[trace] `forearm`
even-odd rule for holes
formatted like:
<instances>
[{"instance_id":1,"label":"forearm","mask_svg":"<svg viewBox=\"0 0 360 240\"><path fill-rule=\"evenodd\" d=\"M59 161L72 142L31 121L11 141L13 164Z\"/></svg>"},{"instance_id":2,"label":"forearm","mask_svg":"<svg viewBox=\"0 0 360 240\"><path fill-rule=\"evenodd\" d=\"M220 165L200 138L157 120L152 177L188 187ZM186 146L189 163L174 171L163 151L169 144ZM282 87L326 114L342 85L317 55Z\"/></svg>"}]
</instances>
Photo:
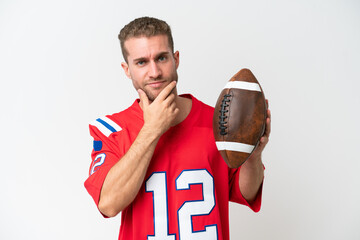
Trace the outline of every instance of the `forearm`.
<instances>
[{"instance_id":1,"label":"forearm","mask_svg":"<svg viewBox=\"0 0 360 240\"><path fill-rule=\"evenodd\" d=\"M152 103L143 90L138 89L140 100L140 106L143 111L144 124L134 142L124 156L111 168L106 177L101 191L98 209L105 215L110 217L116 215L131 203L135 198L142 185L156 146L161 135L168 130L172 123L175 119L179 111L176 105L176 95L170 91L177 85L174 80L163 89Z\"/></svg>"},{"instance_id":2,"label":"forearm","mask_svg":"<svg viewBox=\"0 0 360 240\"><path fill-rule=\"evenodd\" d=\"M101 192L99 206L100 211L105 215L111 217L116 215L131 203L136 196L144 180L145 176L159 137L153 133L150 129L143 127L140 131L137 137L125 155L111 168L106 177Z\"/></svg>"},{"instance_id":3,"label":"forearm","mask_svg":"<svg viewBox=\"0 0 360 240\"><path fill-rule=\"evenodd\" d=\"M239 178L239 182L240 190L244 198L250 203L254 201L260 188L263 181L264 175L264 168L262 162L261 157L260 157L256 159L249 159L241 166Z\"/></svg>"},{"instance_id":4,"label":"forearm","mask_svg":"<svg viewBox=\"0 0 360 240\"><path fill-rule=\"evenodd\" d=\"M264 135L260 139L259 144L251 155L249 159L241 166L239 180L239 184L240 190L245 199L250 203L254 201L259 191L263 181L264 175L264 167L262 161L262 153L269 140L270 133L271 129L271 114L268 108L267 113L266 126ZM267 103L268 106L268 100Z\"/></svg>"}]
</instances>

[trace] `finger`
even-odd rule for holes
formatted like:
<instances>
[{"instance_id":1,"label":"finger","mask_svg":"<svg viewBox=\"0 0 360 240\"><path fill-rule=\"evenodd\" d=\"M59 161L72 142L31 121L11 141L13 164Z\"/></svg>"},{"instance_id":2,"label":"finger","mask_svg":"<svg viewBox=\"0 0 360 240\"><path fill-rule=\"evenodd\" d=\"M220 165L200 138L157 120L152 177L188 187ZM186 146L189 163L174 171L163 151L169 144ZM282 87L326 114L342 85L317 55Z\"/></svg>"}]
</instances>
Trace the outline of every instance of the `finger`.
<instances>
[{"instance_id":1,"label":"finger","mask_svg":"<svg viewBox=\"0 0 360 240\"><path fill-rule=\"evenodd\" d=\"M170 93L170 94L164 101L164 102L166 105L170 105L174 103L175 101L175 94L174 93Z\"/></svg>"},{"instance_id":2,"label":"finger","mask_svg":"<svg viewBox=\"0 0 360 240\"><path fill-rule=\"evenodd\" d=\"M270 118L271 120L271 112L268 108L267 113L267 118Z\"/></svg>"},{"instance_id":3,"label":"finger","mask_svg":"<svg viewBox=\"0 0 360 240\"><path fill-rule=\"evenodd\" d=\"M176 107L173 112L175 116L176 115L179 113L179 110L180 112L179 108Z\"/></svg>"},{"instance_id":4,"label":"finger","mask_svg":"<svg viewBox=\"0 0 360 240\"><path fill-rule=\"evenodd\" d=\"M173 81L167 85L160 93L155 100L162 101L168 97L171 92L175 87L176 85L176 81Z\"/></svg>"},{"instance_id":5,"label":"finger","mask_svg":"<svg viewBox=\"0 0 360 240\"><path fill-rule=\"evenodd\" d=\"M259 143L256 148L255 151L256 149L256 151L261 153L263 151L267 144L269 140L266 136L262 136L264 137L261 137Z\"/></svg>"},{"instance_id":6,"label":"finger","mask_svg":"<svg viewBox=\"0 0 360 240\"><path fill-rule=\"evenodd\" d=\"M263 145L267 143L269 139L267 136L264 136L260 138L260 142L261 144L259 145Z\"/></svg>"},{"instance_id":7,"label":"finger","mask_svg":"<svg viewBox=\"0 0 360 240\"><path fill-rule=\"evenodd\" d=\"M146 94L142 89L138 89L139 99L140 97L140 103L144 105L143 106L147 107L150 103L149 104L149 100Z\"/></svg>"},{"instance_id":8,"label":"finger","mask_svg":"<svg viewBox=\"0 0 360 240\"><path fill-rule=\"evenodd\" d=\"M174 100L169 106L169 107L173 112L178 108L176 103Z\"/></svg>"},{"instance_id":9,"label":"finger","mask_svg":"<svg viewBox=\"0 0 360 240\"><path fill-rule=\"evenodd\" d=\"M269 109L267 112L266 127L266 136L269 137L271 130L271 112Z\"/></svg>"}]
</instances>

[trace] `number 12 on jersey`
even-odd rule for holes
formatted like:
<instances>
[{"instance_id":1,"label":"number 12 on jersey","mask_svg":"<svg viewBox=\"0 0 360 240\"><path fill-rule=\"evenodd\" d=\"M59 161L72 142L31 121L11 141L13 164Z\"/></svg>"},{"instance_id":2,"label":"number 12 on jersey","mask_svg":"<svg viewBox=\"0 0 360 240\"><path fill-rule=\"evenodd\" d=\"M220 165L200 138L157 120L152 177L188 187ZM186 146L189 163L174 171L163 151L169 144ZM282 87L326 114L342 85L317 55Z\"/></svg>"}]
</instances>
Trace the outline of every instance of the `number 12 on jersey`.
<instances>
[{"instance_id":1,"label":"number 12 on jersey","mask_svg":"<svg viewBox=\"0 0 360 240\"><path fill-rule=\"evenodd\" d=\"M197 184L202 184L202 190L203 200L193 201L185 201L178 210L178 216L179 236L180 240L214 240L218 239L217 234L217 224L205 226L205 230L201 231L193 231L192 220L192 216L206 215L210 214L215 205L214 188L213 178L208 171L204 169L199 170L184 170L177 178L175 183L177 192L178 191L190 189L190 185ZM176 240L175 234L169 234L168 215L167 190L166 181L166 172L154 172L148 179L145 184L146 192L152 192L153 196L154 218L154 235L148 236L148 240Z\"/></svg>"}]
</instances>

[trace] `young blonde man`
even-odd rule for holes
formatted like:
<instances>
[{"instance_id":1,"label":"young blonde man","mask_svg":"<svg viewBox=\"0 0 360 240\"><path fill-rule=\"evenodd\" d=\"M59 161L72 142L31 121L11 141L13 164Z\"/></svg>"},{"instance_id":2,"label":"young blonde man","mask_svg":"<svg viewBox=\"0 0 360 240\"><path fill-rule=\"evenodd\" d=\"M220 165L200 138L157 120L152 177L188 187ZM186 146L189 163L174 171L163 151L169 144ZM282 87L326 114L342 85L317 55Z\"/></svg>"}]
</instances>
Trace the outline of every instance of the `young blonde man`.
<instances>
[{"instance_id":1,"label":"young blonde man","mask_svg":"<svg viewBox=\"0 0 360 240\"><path fill-rule=\"evenodd\" d=\"M201 239L208 240L217 239L228 240L229 235L228 203L232 201L249 206L254 211L260 211L262 186L264 171L261 155L270 135L270 111L268 115L266 131L252 157L237 169L229 169L217 151L212 131L212 117L214 109L201 102L190 94L178 95L176 86L178 81L177 69L179 65L179 52L174 50L170 27L163 21L155 18L143 17L134 20L124 27L119 34L122 52L125 60L122 67L138 92L139 96L129 108L121 112L100 118L90 124L90 132L95 141L89 178L85 181L85 186L104 216L112 217L121 212L122 214L119 238L124 240L159 239L173 240L178 239Z\"/></svg>"}]
</instances>

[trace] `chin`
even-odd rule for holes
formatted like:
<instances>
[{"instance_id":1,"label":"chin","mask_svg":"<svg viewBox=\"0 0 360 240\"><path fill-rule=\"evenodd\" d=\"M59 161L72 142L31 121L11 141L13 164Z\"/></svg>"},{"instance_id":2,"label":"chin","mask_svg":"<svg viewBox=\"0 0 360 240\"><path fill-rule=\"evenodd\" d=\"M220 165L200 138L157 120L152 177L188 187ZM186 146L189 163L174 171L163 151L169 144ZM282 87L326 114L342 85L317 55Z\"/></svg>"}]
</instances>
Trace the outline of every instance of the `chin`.
<instances>
[{"instance_id":1,"label":"chin","mask_svg":"<svg viewBox=\"0 0 360 240\"><path fill-rule=\"evenodd\" d=\"M145 91L146 94L149 100L152 102L155 100L164 88L161 89L160 88L158 92L153 92ZM176 95L177 95L177 91L176 86L171 92L170 94L173 93Z\"/></svg>"}]
</instances>

